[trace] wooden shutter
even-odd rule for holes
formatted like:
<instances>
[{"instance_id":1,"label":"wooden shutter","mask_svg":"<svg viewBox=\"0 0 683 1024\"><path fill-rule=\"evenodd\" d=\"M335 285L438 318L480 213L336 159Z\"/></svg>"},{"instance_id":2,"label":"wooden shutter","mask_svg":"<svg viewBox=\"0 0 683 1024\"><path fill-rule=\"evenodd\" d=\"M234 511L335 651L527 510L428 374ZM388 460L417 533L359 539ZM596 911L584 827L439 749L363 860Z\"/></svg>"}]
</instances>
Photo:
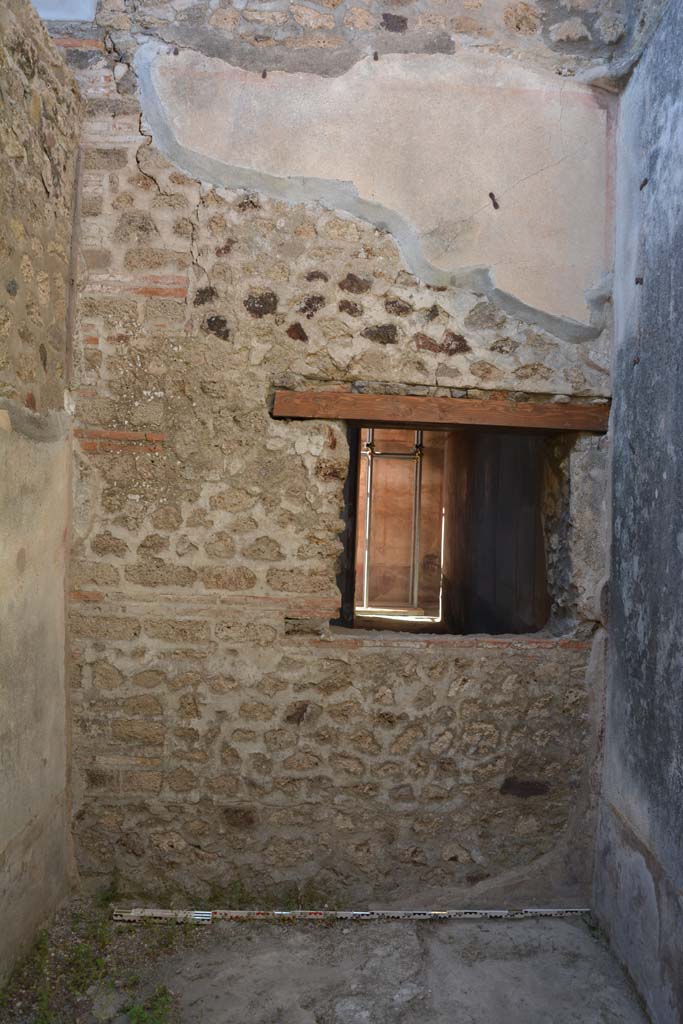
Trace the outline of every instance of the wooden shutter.
<instances>
[{"instance_id":1,"label":"wooden shutter","mask_svg":"<svg viewBox=\"0 0 683 1024\"><path fill-rule=\"evenodd\" d=\"M446 472L446 549L444 571L444 601L447 625L451 631L466 633L523 633L536 631L546 624L550 605L547 591L542 513L544 454L544 438L527 434L488 432L454 432L449 441Z\"/></svg>"}]
</instances>

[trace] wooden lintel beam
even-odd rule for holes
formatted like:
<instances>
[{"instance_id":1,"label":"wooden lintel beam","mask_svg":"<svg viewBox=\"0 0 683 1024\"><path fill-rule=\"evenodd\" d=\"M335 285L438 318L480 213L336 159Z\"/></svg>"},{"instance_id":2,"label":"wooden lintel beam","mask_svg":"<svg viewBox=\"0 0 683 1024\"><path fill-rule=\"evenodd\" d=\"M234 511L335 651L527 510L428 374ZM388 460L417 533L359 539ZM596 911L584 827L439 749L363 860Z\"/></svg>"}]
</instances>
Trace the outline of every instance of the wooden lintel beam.
<instances>
[{"instance_id":1,"label":"wooden lintel beam","mask_svg":"<svg viewBox=\"0 0 683 1024\"><path fill-rule=\"evenodd\" d=\"M580 431L602 433L607 431L610 406L609 400L586 404L543 401L531 402L501 398L479 399L370 394L330 391L293 391L277 390L275 394L273 413L274 418L343 420L354 424L371 426L414 425L432 429L469 426L482 426L547 431Z\"/></svg>"}]
</instances>

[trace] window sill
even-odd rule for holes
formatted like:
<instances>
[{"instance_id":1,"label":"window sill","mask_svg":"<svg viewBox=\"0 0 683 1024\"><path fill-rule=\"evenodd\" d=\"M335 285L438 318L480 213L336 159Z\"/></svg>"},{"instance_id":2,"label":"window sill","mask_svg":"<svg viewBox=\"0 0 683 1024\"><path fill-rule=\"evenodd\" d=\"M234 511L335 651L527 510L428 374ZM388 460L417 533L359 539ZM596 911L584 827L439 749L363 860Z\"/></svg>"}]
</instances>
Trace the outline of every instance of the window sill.
<instances>
[{"instance_id":1,"label":"window sill","mask_svg":"<svg viewBox=\"0 0 683 1024\"><path fill-rule=\"evenodd\" d=\"M383 629L372 630L363 628L359 629L340 626L331 626L327 635L316 638L319 643L332 643L350 647L406 647L473 648L521 649L519 648L590 650L592 645L591 639L585 640L569 636L551 636L542 633L526 634L505 634L497 635L479 634L417 633Z\"/></svg>"}]
</instances>

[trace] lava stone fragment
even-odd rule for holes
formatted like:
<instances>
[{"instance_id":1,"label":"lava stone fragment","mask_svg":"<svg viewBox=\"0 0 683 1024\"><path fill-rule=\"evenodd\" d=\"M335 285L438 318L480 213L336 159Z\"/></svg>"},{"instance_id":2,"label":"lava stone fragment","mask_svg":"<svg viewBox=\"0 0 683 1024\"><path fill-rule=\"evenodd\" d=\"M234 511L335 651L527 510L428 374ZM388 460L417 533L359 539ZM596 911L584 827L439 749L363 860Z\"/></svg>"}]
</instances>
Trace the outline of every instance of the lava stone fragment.
<instances>
[{"instance_id":1,"label":"lava stone fragment","mask_svg":"<svg viewBox=\"0 0 683 1024\"><path fill-rule=\"evenodd\" d=\"M402 33L406 31L408 26L407 18L403 16L390 13L383 13L381 21L381 28L387 31L395 33Z\"/></svg>"},{"instance_id":2,"label":"lava stone fragment","mask_svg":"<svg viewBox=\"0 0 683 1024\"><path fill-rule=\"evenodd\" d=\"M203 326L204 330L214 335L223 340L228 340L230 336L230 331L226 319L219 315L212 315L207 317Z\"/></svg>"},{"instance_id":3,"label":"lava stone fragment","mask_svg":"<svg viewBox=\"0 0 683 1024\"><path fill-rule=\"evenodd\" d=\"M490 347L491 351L497 352L506 355L514 353L519 346L518 342L508 337L503 337L496 340Z\"/></svg>"},{"instance_id":4,"label":"lava stone fragment","mask_svg":"<svg viewBox=\"0 0 683 1024\"><path fill-rule=\"evenodd\" d=\"M277 296L271 290L256 294L250 294L248 298L244 301L244 305L250 315L256 318L261 318L267 315L273 314L277 311L278 300Z\"/></svg>"},{"instance_id":5,"label":"lava stone fragment","mask_svg":"<svg viewBox=\"0 0 683 1024\"><path fill-rule=\"evenodd\" d=\"M361 336L367 339L385 345L398 343L398 333L395 324L384 324L366 327L361 333Z\"/></svg>"},{"instance_id":6,"label":"lava stone fragment","mask_svg":"<svg viewBox=\"0 0 683 1024\"><path fill-rule=\"evenodd\" d=\"M405 316L413 312L414 308L412 304L399 298L387 298L385 301L385 308L387 312L392 315Z\"/></svg>"},{"instance_id":7,"label":"lava stone fragment","mask_svg":"<svg viewBox=\"0 0 683 1024\"><path fill-rule=\"evenodd\" d=\"M470 351L470 347L464 336L457 334L450 330L445 330L440 343L440 350L449 355L465 353Z\"/></svg>"},{"instance_id":8,"label":"lava stone fragment","mask_svg":"<svg viewBox=\"0 0 683 1024\"><path fill-rule=\"evenodd\" d=\"M421 332L416 333L413 338L418 349L448 355L462 354L471 350L466 339L461 335L456 334L450 330L446 330L439 342Z\"/></svg>"},{"instance_id":9,"label":"lava stone fragment","mask_svg":"<svg viewBox=\"0 0 683 1024\"><path fill-rule=\"evenodd\" d=\"M294 340L305 342L308 340L308 336L301 324L298 322L294 322L288 327L286 332L288 336Z\"/></svg>"},{"instance_id":10,"label":"lava stone fragment","mask_svg":"<svg viewBox=\"0 0 683 1024\"><path fill-rule=\"evenodd\" d=\"M298 701L289 709L284 718L285 722L298 725L302 723L309 708L309 701Z\"/></svg>"},{"instance_id":11,"label":"lava stone fragment","mask_svg":"<svg viewBox=\"0 0 683 1024\"><path fill-rule=\"evenodd\" d=\"M550 789L549 784L541 780L531 779L521 779L514 776L510 776L505 779L500 788L499 792L503 795L508 795L524 799L547 794Z\"/></svg>"},{"instance_id":12,"label":"lava stone fragment","mask_svg":"<svg viewBox=\"0 0 683 1024\"><path fill-rule=\"evenodd\" d=\"M362 316L363 312L363 307L358 303L345 299L339 302L338 307L339 311L354 317Z\"/></svg>"},{"instance_id":13,"label":"lava stone fragment","mask_svg":"<svg viewBox=\"0 0 683 1024\"><path fill-rule=\"evenodd\" d=\"M222 812L224 821L228 827L239 829L246 829L254 827L257 823L257 819L256 814L253 809L245 807L225 807Z\"/></svg>"},{"instance_id":14,"label":"lava stone fragment","mask_svg":"<svg viewBox=\"0 0 683 1024\"><path fill-rule=\"evenodd\" d=\"M324 296L318 295L312 295L305 298L300 305L298 311L303 314L309 319L312 319L316 312L320 310L326 303Z\"/></svg>"},{"instance_id":15,"label":"lava stone fragment","mask_svg":"<svg viewBox=\"0 0 683 1024\"><path fill-rule=\"evenodd\" d=\"M243 212L252 209L260 209L260 203L257 195L253 193L248 193L240 199L237 205L238 209Z\"/></svg>"},{"instance_id":16,"label":"lava stone fragment","mask_svg":"<svg viewBox=\"0 0 683 1024\"><path fill-rule=\"evenodd\" d=\"M201 287L196 293L193 301L194 307L204 305L216 298L217 298L217 291L211 286Z\"/></svg>"},{"instance_id":17,"label":"lava stone fragment","mask_svg":"<svg viewBox=\"0 0 683 1024\"><path fill-rule=\"evenodd\" d=\"M435 352L440 352L439 343L424 333L422 332L417 332L413 337L416 347L420 350Z\"/></svg>"},{"instance_id":18,"label":"lava stone fragment","mask_svg":"<svg viewBox=\"0 0 683 1024\"><path fill-rule=\"evenodd\" d=\"M345 291L356 294L362 294L368 292L371 287L372 282L366 278L362 278L352 273L348 273L344 279L339 282L339 287Z\"/></svg>"}]
</instances>

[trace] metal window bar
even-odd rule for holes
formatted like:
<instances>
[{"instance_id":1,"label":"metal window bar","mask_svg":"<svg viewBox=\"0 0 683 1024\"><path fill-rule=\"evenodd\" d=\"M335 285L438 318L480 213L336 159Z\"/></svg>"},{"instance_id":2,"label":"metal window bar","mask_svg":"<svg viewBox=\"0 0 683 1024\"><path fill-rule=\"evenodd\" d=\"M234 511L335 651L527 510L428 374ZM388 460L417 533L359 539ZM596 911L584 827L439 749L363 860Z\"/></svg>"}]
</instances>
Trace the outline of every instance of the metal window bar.
<instances>
[{"instance_id":1,"label":"metal window bar","mask_svg":"<svg viewBox=\"0 0 683 1024\"><path fill-rule=\"evenodd\" d=\"M417 610L419 606L420 568L420 541L422 490L423 430L415 430L414 448L412 452L397 452L379 451L376 445L374 428L368 428L368 438L360 456L367 457L363 574L363 605L355 610L359 612L392 613L392 609L382 609L371 606L369 599L370 573L370 543L372 523L373 466L374 460L382 458L387 459L412 460L415 466L413 489L413 511L411 529L410 596L409 608ZM415 616L433 621L434 616ZM441 609L439 608L439 621L441 617Z\"/></svg>"}]
</instances>

